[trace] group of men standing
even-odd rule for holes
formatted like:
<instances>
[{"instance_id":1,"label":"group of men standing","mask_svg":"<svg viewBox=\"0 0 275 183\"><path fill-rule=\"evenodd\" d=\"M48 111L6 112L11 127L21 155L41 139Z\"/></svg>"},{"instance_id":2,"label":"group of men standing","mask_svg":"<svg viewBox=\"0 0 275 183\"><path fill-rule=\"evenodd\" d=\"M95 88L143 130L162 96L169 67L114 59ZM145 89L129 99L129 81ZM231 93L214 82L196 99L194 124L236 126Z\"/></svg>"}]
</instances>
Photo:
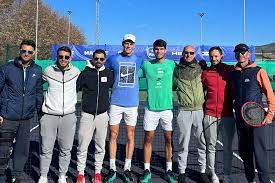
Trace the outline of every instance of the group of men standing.
<instances>
[{"instance_id":1,"label":"group of men standing","mask_svg":"<svg viewBox=\"0 0 275 183\"><path fill-rule=\"evenodd\" d=\"M134 150L135 128L137 122L139 99L139 89L138 85L139 77L145 77L147 82L147 98L143 126L145 132L144 143L144 172L138 181L142 183L150 182L152 178L150 168L152 149L152 142L159 122L164 132L166 168L164 179L168 182L172 183L176 182L172 168L173 145L172 138L174 129L173 118L173 89L177 92L178 112L176 123L179 129L178 154L178 165L179 175L177 179L179 183L186 183L186 174L188 149L192 128L198 143L198 159L200 175L200 182L205 183L209 182L218 183L219 179L215 172L215 159L217 136L221 130L223 146L224 175L223 182L232 183L231 169L232 163L232 144L236 124L239 140L239 151L244 163L245 172L248 182L253 182L255 177L253 155L255 156L259 179L263 183L270 182L265 139L267 124L271 124L275 108L275 101L273 92L266 72L255 63L250 61L249 47L244 44L237 45L234 50L237 63L235 67L222 63L223 52L220 47L212 47L209 51L211 66L203 69L200 64L195 58L196 54L194 47L190 45L184 46L181 61L177 64L171 60L165 58L167 43L161 39L156 40L153 44L155 59L148 61L144 61L134 54L136 38L133 34L124 34L122 42L123 51L106 59L106 51L99 49L95 50L92 58L82 72L70 63L72 54L70 48L65 46L61 47L57 50L57 59L55 64L47 67L44 72L32 59L35 52L35 43L30 40L24 40L20 46L20 55L15 60L0 67L0 90L1 94L0 117L0 139L6 139L1 141L0 155L3 160L0 167L1 181L5 182L5 171L8 165L10 148L15 137L16 140L14 150L12 177L14 182L19 182L29 152L30 124L36 110L40 118L41 147L39 183L48 183L47 176L52 158L54 144L57 139L59 146L59 176L58 183L66 183L66 175L70 161L77 120L75 113L75 105L77 101L77 92L82 91L81 115L78 133L77 160L77 183L85 183L85 171L88 149L94 133L95 147L95 173L92 180L96 183L113 183L117 177L116 161L117 141L119 133L119 125L123 117L126 127L126 151L124 169L122 176L124 182L134 182L131 170L131 162ZM254 128L247 126L240 114L240 106L248 101L254 101L261 102L262 93L266 95L268 107L267 115L264 121L265 126ZM101 172L105 151L105 143L109 125L109 146L110 168L108 175L103 179ZM42 81L48 82L48 89L43 97ZM207 166L211 173L211 180L209 180L206 172ZM111 101L108 93L112 88ZM235 108L235 119L232 113Z\"/></svg>"}]
</instances>

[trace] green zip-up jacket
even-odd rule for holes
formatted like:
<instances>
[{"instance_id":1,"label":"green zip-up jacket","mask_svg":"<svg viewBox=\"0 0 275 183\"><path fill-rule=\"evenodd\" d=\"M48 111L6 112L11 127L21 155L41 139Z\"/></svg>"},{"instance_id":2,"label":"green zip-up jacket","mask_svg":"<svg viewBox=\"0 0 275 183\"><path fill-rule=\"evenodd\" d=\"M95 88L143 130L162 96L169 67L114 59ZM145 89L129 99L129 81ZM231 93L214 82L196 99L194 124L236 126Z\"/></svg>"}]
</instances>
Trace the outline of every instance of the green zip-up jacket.
<instances>
[{"instance_id":1,"label":"green zip-up jacket","mask_svg":"<svg viewBox=\"0 0 275 183\"><path fill-rule=\"evenodd\" d=\"M189 63L185 61L181 60L179 64L177 64L176 68L175 68L173 80L175 88L177 92L178 100L179 108L180 106L183 110L192 111L199 110L203 109L204 97L203 88L201 80L201 75L202 71L200 66L196 60L193 61Z\"/></svg>"}]
</instances>

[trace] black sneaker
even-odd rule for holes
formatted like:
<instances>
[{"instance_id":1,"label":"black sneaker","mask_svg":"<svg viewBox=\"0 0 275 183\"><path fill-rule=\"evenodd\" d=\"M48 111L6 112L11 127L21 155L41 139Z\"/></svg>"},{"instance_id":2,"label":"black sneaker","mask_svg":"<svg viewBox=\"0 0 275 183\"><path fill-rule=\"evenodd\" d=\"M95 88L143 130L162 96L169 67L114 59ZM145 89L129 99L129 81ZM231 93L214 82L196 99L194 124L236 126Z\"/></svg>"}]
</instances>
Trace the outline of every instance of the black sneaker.
<instances>
[{"instance_id":1,"label":"black sneaker","mask_svg":"<svg viewBox=\"0 0 275 183\"><path fill-rule=\"evenodd\" d=\"M125 170L122 176L124 182L128 183L132 183L134 181L132 177L132 172L129 170Z\"/></svg>"},{"instance_id":2,"label":"black sneaker","mask_svg":"<svg viewBox=\"0 0 275 183\"><path fill-rule=\"evenodd\" d=\"M178 179L178 183L186 183L186 179L185 181L186 177L186 174L184 173L180 174L179 173Z\"/></svg>"},{"instance_id":3,"label":"black sneaker","mask_svg":"<svg viewBox=\"0 0 275 183\"><path fill-rule=\"evenodd\" d=\"M210 183L210 182L206 173L200 173L200 183Z\"/></svg>"},{"instance_id":4,"label":"black sneaker","mask_svg":"<svg viewBox=\"0 0 275 183\"><path fill-rule=\"evenodd\" d=\"M106 178L105 176L104 183L113 183L116 179L116 172L112 169L110 169L108 174Z\"/></svg>"}]
</instances>

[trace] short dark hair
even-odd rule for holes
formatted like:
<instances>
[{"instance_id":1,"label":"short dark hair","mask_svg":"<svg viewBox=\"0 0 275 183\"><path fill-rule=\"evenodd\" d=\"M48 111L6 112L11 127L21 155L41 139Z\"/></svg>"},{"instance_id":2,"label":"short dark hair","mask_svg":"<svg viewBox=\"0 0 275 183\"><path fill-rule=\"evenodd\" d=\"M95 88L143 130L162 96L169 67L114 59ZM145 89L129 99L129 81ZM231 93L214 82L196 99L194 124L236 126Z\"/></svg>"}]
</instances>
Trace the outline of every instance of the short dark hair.
<instances>
[{"instance_id":1,"label":"short dark hair","mask_svg":"<svg viewBox=\"0 0 275 183\"><path fill-rule=\"evenodd\" d=\"M164 47L166 49L167 44L166 41L165 41L161 39L157 39L153 44L154 49L156 47Z\"/></svg>"},{"instance_id":2,"label":"short dark hair","mask_svg":"<svg viewBox=\"0 0 275 183\"><path fill-rule=\"evenodd\" d=\"M209 50L209 56L210 54L213 50L218 50L221 55L223 55L223 53L222 49L218 46L213 46L215 47L211 47Z\"/></svg>"},{"instance_id":3,"label":"short dark hair","mask_svg":"<svg viewBox=\"0 0 275 183\"><path fill-rule=\"evenodd\" d=\"M67 46L63 46L59 48L58 47L57 53L58 55L60 51L62 51L69 52L71 57L72 52L70 48Z\"/></svg>"},{"instance_id":4,"label":"short dark hair","mask_svg":"<svg viewBox=\"0 0 275 183\"><path fill-rule=\"evenodd\" d=\"M103 54L105 58L106 56L106 52L102 49L96 49L93 53L93 59L95 56L95 54Z\"/></svg>"},{"instance_id":5,"label":"short dark hair","mask_svg":"<svg viewBox=\"0 0 275 183\"><path fill-rule=\"evenodd\" d=\"M35 49L34 50L36 49L36 45L34 41L33 40L26 39L22 40L22 41L20 45L20 50L24 44L25 45L31 46Z\"/></svg>"}]
</instances>

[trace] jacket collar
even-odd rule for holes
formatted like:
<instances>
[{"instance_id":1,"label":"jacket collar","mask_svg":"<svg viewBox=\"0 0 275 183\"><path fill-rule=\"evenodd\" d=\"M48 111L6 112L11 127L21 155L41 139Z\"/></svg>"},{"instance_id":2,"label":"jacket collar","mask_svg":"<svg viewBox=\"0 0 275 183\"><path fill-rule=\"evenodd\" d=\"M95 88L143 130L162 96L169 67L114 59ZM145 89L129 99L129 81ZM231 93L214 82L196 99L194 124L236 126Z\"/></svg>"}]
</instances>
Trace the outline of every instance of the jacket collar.
<instances>
[{"instance_id":1,"label":"jacket collar","mask_svg":"<svg viewBox=\"0 0 275 183\"><path fill-rule=\"evenodd\" d=\"M14 65L20 68L23 68L22 62L20 57L16 57L14 60ZM30 60L29 63L29 67L33 67L35 63L33 60Z\"/></svg>"},{"instance_id":2,"label":"jacket collar","mask_svg":"<svg viewBox=\"0 0 275 183\"><path fill-rule=\"evenodd\" d=\"M53 66L54 70L64 72L62 71L67 71L71 69L72 65L70 62L68 66L66 69L62 70L61 70L57 64L56 62Z\"/></svg>"},{"instance_id":3,"label":"jacket collar","mask_svg":"<svg viewBox=\"0 0 275 183\"><path fill-rule=\"evenodd\" d=\"M240 64L238 63L236 64L235 69L235 70L239 70L240 71L245 69L252 68L257 66L256 61L252 62L249 62L248 65L247 64L244 68L240 67Z\"/></svg>"}]
</instances>

